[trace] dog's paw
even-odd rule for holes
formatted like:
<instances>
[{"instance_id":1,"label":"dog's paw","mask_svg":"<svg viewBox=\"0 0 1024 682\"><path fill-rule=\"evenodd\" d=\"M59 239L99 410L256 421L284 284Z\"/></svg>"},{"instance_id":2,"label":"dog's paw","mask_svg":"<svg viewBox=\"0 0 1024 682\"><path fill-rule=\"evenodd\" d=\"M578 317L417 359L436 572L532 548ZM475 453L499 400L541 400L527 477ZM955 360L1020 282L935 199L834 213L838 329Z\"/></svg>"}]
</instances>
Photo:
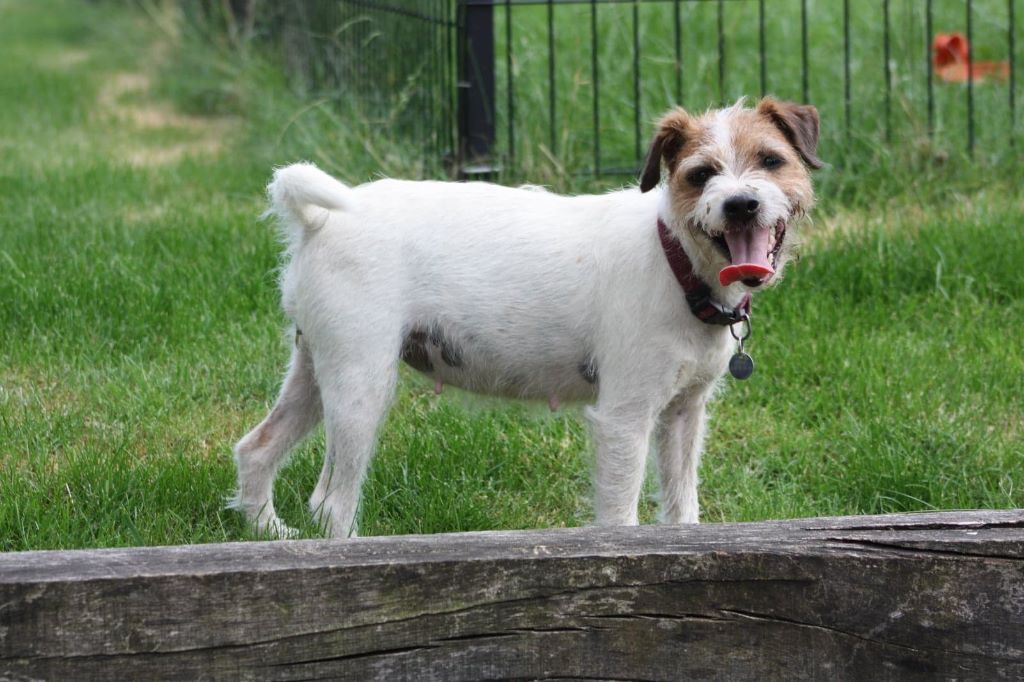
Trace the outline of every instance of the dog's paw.
<instances>
[{"instance_id":1,"label":"dog's paw","mask_svg":"<svg viewBox=\"0 0 1024 682\"><path fill-rule=\"evenodd\" d=\"M277 517L275 516L265 520L261 520L255 527L256 533L265 538L284 540L297 538L300 535L298 530L287 525Z\"/></svg>"}]
</instances>

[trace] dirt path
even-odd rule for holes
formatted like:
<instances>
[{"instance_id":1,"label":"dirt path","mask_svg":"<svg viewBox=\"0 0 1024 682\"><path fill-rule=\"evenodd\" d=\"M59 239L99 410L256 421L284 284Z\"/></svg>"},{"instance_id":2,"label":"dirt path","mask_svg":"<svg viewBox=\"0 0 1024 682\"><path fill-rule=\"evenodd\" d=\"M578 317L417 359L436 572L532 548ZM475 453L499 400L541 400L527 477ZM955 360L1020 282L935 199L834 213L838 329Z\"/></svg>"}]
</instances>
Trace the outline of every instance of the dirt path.
<instances>
[{"instance_id":1,"label":"dirt path","mask_svg":"<svg viewBox=\"0 0 1024 682\"><path fill-rule=\"evenodd\" d=\"M137 167L162 166L178 162L188 157L214 157L222 152L226 140L239 123L237 118L226 116L202 116L182 113L155 92L158 73L178 48L177 14L173 5L165 5L163 9L154 10L161 29L159 39L152 41L144 57L136 62L145 66L137 70L113 70L99 73L100 85L85 125L97 127L88 134L98 136L98 143L90 146L90 153L104 154ZM73 74L93 59L93 53L86 47L75 46L51 52L40 59L39 65L50 70Z\"/></svg>"}]
</instances>

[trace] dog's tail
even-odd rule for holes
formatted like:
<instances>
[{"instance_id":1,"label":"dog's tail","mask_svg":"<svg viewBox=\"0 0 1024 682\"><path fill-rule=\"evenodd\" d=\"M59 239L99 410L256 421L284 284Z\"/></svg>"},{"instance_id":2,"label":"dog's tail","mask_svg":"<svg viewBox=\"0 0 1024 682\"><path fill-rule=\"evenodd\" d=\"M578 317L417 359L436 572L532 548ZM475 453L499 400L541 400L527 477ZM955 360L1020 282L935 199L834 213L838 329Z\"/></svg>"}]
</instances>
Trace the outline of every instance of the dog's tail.
<instances>
[{"instance_id":1,"label":"dog's tail","mask_svg":"<svg viewBox=\"0 0 1024 682\"><path fill-rule=\"evenodd\" d=\"M270 213L278 216L287 223L294 225L300 225L309 230L317 230L326 223L330 211L348 211L353 209L355 203L350 188L321 170L311 163L296 163L276 170L267 190L270 201Z\"/></svg>"}]
</instances>

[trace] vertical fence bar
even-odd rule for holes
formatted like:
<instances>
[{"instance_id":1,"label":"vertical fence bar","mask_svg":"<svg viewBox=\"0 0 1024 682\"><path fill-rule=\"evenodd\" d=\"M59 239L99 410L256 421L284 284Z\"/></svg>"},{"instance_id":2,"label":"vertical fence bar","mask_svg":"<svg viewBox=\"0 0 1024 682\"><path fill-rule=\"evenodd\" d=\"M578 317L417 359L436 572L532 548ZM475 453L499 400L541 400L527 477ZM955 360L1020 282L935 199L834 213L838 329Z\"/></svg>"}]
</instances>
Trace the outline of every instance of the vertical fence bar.
<instances>
[{"instance_id":1,"label":"vertical fence bar","mask_svg":"<svg viewBox=\"0 0 1024 682\"><path fill-rule=\"evenodd\" d=\"M675 0L673 8L674 28L675 68L675 84L676 104L682 107L683 101L683 68L682 41L681 30L682 26L681 17L681 0Z\"/></svg>"},{"instance_id":2,"label":"vertical fence bar","mask_svg":"<svg viewBox=\"0 0 1024 682\"><path fill-rule=\"evenodd\" d=\"M884 21L883 25L885 94L884 95L885 117L885 138L887 143L891 143L892 137L891 106L892 81L891 58L891 31L890 0L883 0L883 7Z\"/></svg>"},{"instance_id":3,"label":"vertical fence bar","mask_svg":"<svg viewBox=\"0 0 1024 682\"><path fill-rule=\"evenodd\" d=\"M453 110L450 105L450 93L455 89L451 87L452 75L452 63L450 51L450 37L453 31L451 24L450 0L439 0L439 12L442 22L439 28L441 32L440 40L442 53L442 82L444 87L440 99L442 114L442 136L441 145L442 159L450 160L453 149L452 134Z\"/></svg>"},{"instance_id":4,"label":"vertical fence bar","mask_svg":"<svg viewBox=\"0 0 1024 682\"><path fill-rule=\"evenodd\" d=\"M432 123L435 137L434 145L435 151L433 160L437 167L442 167L445 155L446 138L445 129L447 118L447 113L444 100L446 63L443 50L444 42L444 11L443 0L437 0L434 4L434 15L437 20L430 25L434 54L434 74L432 78L436 80L435 90L426 94L434 104L436 115Z\"/></svg>"},{"instance_id":5,"label":"vertical fence bar","mask_svg":"<svg viewBox=\"0 0 1024 682\"><path fill-rule=\"evenodd\" d=\"M426 34L430 52L429 65L429 85L422 89L419 96L426 100L431 112L428 131L431 141L432 158L430 162L435 162L440 158L441 138L440 120L442 119L440 103L437 98L437 94L443 85L441 81L440 38L437 30L440 13L438 5L436 1L431 3L429 12L430 20L425 22L423 29Z\"/></svg>"},{"instance_id":6,"label":"vertical fence bar","mask_svg":"<svg viewBox=\"0 0 1024 682\"><path fill-rule=\"evenodd\" d=\"M809 86L809 60L808 37L808 23L807 0L801 0L801 67L802 95L804 103L809 103L810 99Z\"/></svg>"},{"instance_id":7,"label":"vertical fence bar","mask_svg":"<svg viewBox=\"0 0 1024 682\"><path fill-rule=\"evenodd\" d=\"M505 19L506 65L506 108L508 148L507 155L510 167L514 164L515 154L515 132L514 128L515 110L513 63L513 36L511 0L505 0Z\"/></svg>"},{"instance_id":8,"label":"vertical fence bar","mask_svg":"<svg viewBox=\"0 0 1024 682\"><path fill-rule=\"evenodd\" d=\"M434 7L428 6L425 12L427 18L423 19L417 33L416 39L427 52L424 67L424 84L416 89L415 97L427 111L426 120L421 123L420 139L427 140L425 151L429 152L431 157L427 160L432 162L436 157L436 129L437 109L433 94L439 85L435 80L437 71L436 66L436 49L433 25ZM414 72L416 67L413 63L410 68L410 72Z\"/></svg>"},{"instance_id":9,"label":"vertical fence bar","mask_svg":"<svg viewBox=\"0 0 1024 682\"><path fill-rule=\"evenodd\" d=\"M435 94L440 85L439 78L440 73L438 51L437 26L434 19L439 16L437 3L432 1L428 14L428 18L423 25L423 30L427 36L428 50L428 86L420 92L419 96L425 99L429 110L429 146L432 158L428 160L433 165L439 157L440 139L438 120L440 120L439 109Z\"/></svg>"},{"instance_id":10,"label":"vertical fence bar","mask_svg":"<svg viewBox=\"0 0 1024 682\"><path fill-rule=\"evenodd\" d=\"M634 85L633 89L634 109L634 158L639 161L641 157L641 113L640 56L639 17L639 0L633 0L632 7L633 51L633 77Z\"/></svg>"},{"instance_id":11,"label":"vertical fence bar","mask_svg":"<svg viewBox=\"0 0 1024 682\"><path fill-rule=\"evenodd\" d=\"M1016 100L1015 87L1016 83L1015 52L1015 10L1014 8L1015 0L1007 0L1008 8L1008 49L1009 79L1008 86L1009 108L1010 130L1010 144L1011 148L1015 146L1016 136Z\"/></svg>"},{"instance_id":12,"label":"vertical fence bar","mask_svg":"<svg viewBox=\"0 0 1024 682\"><path fill-rule=\"evenodd\" d=\"M363 70L362 47L364 39L367 17L358 17L353 24L353 54L350 58L352 73L351 87L356 88L362 87L363 79ZM363 98L356 98L355 107L360 116L365 117L365 108ZM323 81L323 72L318 68L315 77L320 86ZM307 30L313 31L311 26L307 25Z\"/></svg>"},{"instance_id":13,"label":"vertical fence bar","mask_svg":"<svg viewBox=\"0 0 1024 682\"><path fill-rule=\"evenodd\" d=\"M456 99L454 108L456 125L453 168L457 177L463 177L462 168L466 162L466 153L468 135L466 109L466 91L470 84L465 80L467 68L467 53L466 0L455 0L455 27L452 32L455 36L455 47L454 58Z\"/></svg>"},{"instance_id":14,"label":"vertical fence bar","mask_svg":"<svg viewBox=\"0 0 1024 682\"><path fill-rule=\"evenodd\" d=\"M434 64L432 78L435 82L432 91L424 95L429 97L434 106L435 116L432 122L434 139L434 162L438 164L443 157L444 149L444 138L443 123L445 119L443 102L440 94L444 92L444 64L442 48L443 42L442 26L443 14L443 4L438 0L433 5L432 15L437 19L429 25L431 37Z\"/></svg>"},{"instance_id":15,"label":"vertical fence bar","mask_svg":"<svg viewBox=\"0 0 1024 682\"><path fill-rule=\"evenodd\" d=\"M348 22L352 12L352 8L346 4L338 4L338 27L347 26L344 30L336 31L336 45L334 51L325 47L325 53L322 59L331 66L336 80L335 86L338 90L338 96L344 96L343 91L346 84L354 83L354 74L352 66L352 49L351 45L352 27ZM307 86L313 85L312 80L314 76L309 68L310 55L306 53L303 57L303 73L308 79ZM297 20L293 19L289 23Z\"/></svg>"},{"instance_id":16,"label":"vertical fence bar","mask_svg":"<svg viewBox=\"0 0 1024 682\"><path fill-rule=\"evenodd\" d=\"M969 155L973 156L974 152L975 142L974 99L973 49L973 44L972 0L966 0L966 28L968 48L967 61L967 86L966 90L967 112L967 143Z\"/></svg>"},{"instance_id":17,"label":"vertical fence bar","mask_svg":"<svg viewBox=\"0 0 1024 682\"><path fill-rule=\"evenodd\" d=\"M597 0L591 0L590 24L591 32L591 74L593 85L592 114L594 162L594 170L596 176L601 174L600 126L599 103L599 74L597 53L598 31Z\"/></svg>"},{"instance_id":18,"label":"vertical fence bar","mask_svg":"<svg viewBox=\"0 0 1024 682\"><path fill-rule=\"evenodd\" d=\"M767 93L767 75L766 52L765 19L765 0L759 0L758 5L758 25L760 68L760 94L763 98Z\"/></svg>"},{"instance_id":19,"label":"vertical fence bar","mask_svg":"<svg viewBox=\"0 0 1024 682\"><path fill-rule=\"evenodd\" d=\"M459 44L456 40L459 28L459 15L456 0L447 0L445 6L447 23L445 32L446 52L446 64L448 121L448 152L452 161L456 161L459 153L459 136L461 128L458 106L458 98L461 91L458 87L458 73L460 61L457 52Z\"/></svg>"},{"instance_id":20,"label":"vertical fence bar","mask_svg":"<svg viewBox=\"0 0 1024 682\"><path fill-rule=\"evenodd\" d=\"M933 7L932 0L926 0L926 26L925 49L925 60L927 67L927 126L929 139L934 139L934 77L932 65L931 44L933 37Z\"/></svg>"},{"instance_id":21,"label":"vertical fence bar","mask_svg":"<svg viewBox=\"0 0 1024 682\"><path fill-rule=\"evenodd\" d=\"M363 27L368 18L360 13L354 6L351 12L351 23L349 29L348 46L350 51L345 59L347 71L346 88L351 96L361 81L361 66L362 60L361 50ZM322 84L324 74L321 69L317 68L313 71L313 81L317 86ZM304 22L304 28L312 38L313 32L308 15ZM357 98L353 105L355 109L361 113L363 112L362 98ZM323 49L333 53L333 58L338 59L337 50L331 50L328 44ZM320 54L316 54L313 58L319 58Z\"/></svg>"},{"instance_id":22,"label":"vertical fence bar","mask_svg":"<svg viewBox=\"0 0 1024 682\"><path fill-rule=\"evenodd\" d=\"M717 19L718 41L718 66L719 104L725 105L725 94L726 60L725 47L724 24L724 0L717 0Z\"/></svg>"},{"instance_id":23,"label":"vertical fence bar","mask_svg":"<svg viewBox=\"0 0 1024 682\"><path fill-rule=\"evenodd\" d=\"M844 72L844 118L846 129L845 133L848 138L851 130L851 83L850 60L850 0L843 0L843 50Z\"/></svg>"},{"instance_id":24,"label":"vertical fence bar","mask_svg":"<svg viewBox=\"0 0 1024 682\"><path fill-rule=\"evenodd\" d=\"M432 27L434 37L436 70L435 78L437 78L440 90L429 94L435 102L437 117L434 123L436 134L436 146L435 160L441 165L447 151L447 136L446 129L449 118L444 94L447 90L447 70L448 64L445 52L445 34L448 30L445 20L446 16L444 0L438 0L435 4L435 14L438 20Z\"/></svg>"},{"instance_id":25,"label":"vertical fence bar","mask_svg":"<svg viewBox=\"0 0 1024 682\"><path fill-rule=\"evenodd\" d=\"M463 46L460 57L459 107L460 111L460 146L461 176L489 176L495 170L491 158L495 135L495 73L493 6L494 0L463 0L461 7L463 18L462 26Z\"/></svg>"},{"instance_id":26,"label":"vertical fence bar","mask_svg":"<svg viewBox=\"0 0 1024 682\"><path fill-rule=\"evenodd\" d=\"M425 43L428 54L425 67L426 73L425 83L416 90L416 98L428 109L429 113L424 125L423 137L427 140L428 162L432 164L437 158L437 124L438 116L437 105L434 95L440 85L437 79L437 47L433 21L436 7L430 6L427 10L428 19L422 21L417 39ZM410 72L415 72L415 65L411 66Z\"/></svg>"},{"instance_id":27,"label":"vertical fence bar","mask_svg":"<svg viewBox=\"0 0 1024 682\"><path fill-rule=\"evenodd\" d=\"M441 21L437 28L439 34L440 73L442 88L439 98L440 115L438 124L440 132L439 141L439 157L443 159L451 150L449 139L449 133L451 118L451 112L448 106L446 93L450 92L450 61L447 49L447 36L451 31L448 22L447 0L439 0L438 7L438 14Z\"/></svg>"},{"instance_id":28,"label":"vertical fence bar","mask_svg":"<svg viewBox=\"0 0 1024 682\"><path fill-rule=\"evenodd\" d=\"M554 0L548 0L548 142L551 147L551 153L555 154L558 138L555 128L555 5Z\"/></svg>"},{"instance_id":29,"label":"vertical fence bar","mask_svg":"<svg viewBox=\"0 0 1024 682\"><path fill-rule=\"evenodd\" d=\"M549 115L549 138L550 150L552 154L556 153L557 134L556 130L555 71L555 48L554 25L554 0L547 0L547 28L548 50L548 93Z\"/></svg>"}]
</instances>

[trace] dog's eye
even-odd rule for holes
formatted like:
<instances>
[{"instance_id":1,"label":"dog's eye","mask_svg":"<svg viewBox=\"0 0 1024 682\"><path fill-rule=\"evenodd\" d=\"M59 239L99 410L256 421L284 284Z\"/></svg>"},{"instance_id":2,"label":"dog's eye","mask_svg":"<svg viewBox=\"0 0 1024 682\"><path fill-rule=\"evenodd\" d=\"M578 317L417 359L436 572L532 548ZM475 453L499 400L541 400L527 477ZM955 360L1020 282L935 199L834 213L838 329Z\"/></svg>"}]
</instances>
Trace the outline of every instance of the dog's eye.
<instances>
[{"instance_id":1,"label":"dog's eye","mask_svg":"<svg viewBox=\"0 0 1024 682\"><path fill-rule=\"evenodd\" d=\"M768 154L763 157L762 164L765 169L771 170L781 166L785 163L782 158L773 154Z\"/></svg>"},{"instance_id":2,"label":"dog's eye","mask_svg":"<svg viewBox=\"0 0 1024 682\"><path fill-rule=\"evenodd\" d=\"M707 183L715 174L715 170L713 168L705 166L690 171L686 176L687 182L696 187L701 187Z\"/></svg>"}]
</instances>

